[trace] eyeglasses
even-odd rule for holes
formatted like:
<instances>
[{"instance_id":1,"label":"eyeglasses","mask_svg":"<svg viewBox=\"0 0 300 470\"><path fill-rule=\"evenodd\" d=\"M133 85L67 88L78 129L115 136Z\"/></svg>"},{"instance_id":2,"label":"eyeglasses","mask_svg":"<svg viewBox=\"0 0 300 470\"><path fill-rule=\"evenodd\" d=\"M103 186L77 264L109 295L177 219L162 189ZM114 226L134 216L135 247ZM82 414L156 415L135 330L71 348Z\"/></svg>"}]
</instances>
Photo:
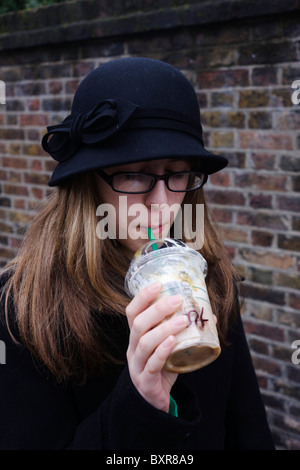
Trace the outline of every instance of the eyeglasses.
<instances>
[{"instance_id":1,"label":"eyeglasses","mask_svg":"<svg viewBox=\"0 0 300 470\"><path fill-rule=\"evenodd\" d=\"M201 188L206 182L208 177L206 174L196 171L187 171L170 173L165 175L157 175L149 173L129 172L117 172L109 175L101 170L97 170L97 172L111 187L114 191L129 194L140 194L150 192L154 187L158 180L164 180L168 190L174 192L182 192L193 191Z\"/></svg>"}]
</instances>

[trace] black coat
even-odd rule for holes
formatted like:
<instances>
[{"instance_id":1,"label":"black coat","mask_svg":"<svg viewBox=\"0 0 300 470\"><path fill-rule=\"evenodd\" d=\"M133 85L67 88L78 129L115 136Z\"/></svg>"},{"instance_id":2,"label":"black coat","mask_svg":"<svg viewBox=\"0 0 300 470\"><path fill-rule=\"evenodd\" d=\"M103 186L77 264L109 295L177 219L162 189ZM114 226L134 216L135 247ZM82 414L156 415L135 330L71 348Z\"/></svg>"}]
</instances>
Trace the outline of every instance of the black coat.
<instances>
[{"instance_id":1,"label":"black coat","mask_svg":"<svg viewBox=\"0 0 300 470\"><path fill-rule=\"evenodd\" d=\"M127 366L108 366L104 376L89 381L83 386L71 384L62 386L56 383L32 357L27 349L14 343L6 329L2 302L1 308L0 339L6 345L6 364L0 364L0 449L61 449L152 450L245 449L274 449L272 440L244 332L240 315L235 325L228 333L229 346L225 347L215 362L198 371L180 375L172 389L172 394L178 405L178 418L155 408L145 401L132 384ZM128 330L125 318L117 321L112 331L119 354L125 360L128 341Z\"/></svg>"}]
</instances>

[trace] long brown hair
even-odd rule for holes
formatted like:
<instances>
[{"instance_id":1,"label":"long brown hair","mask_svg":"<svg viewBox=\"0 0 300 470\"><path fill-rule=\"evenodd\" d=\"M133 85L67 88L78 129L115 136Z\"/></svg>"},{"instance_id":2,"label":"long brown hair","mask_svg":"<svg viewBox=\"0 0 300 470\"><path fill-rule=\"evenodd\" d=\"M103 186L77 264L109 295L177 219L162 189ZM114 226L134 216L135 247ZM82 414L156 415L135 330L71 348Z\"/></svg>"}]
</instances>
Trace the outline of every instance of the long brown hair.
<instances>
[{"instance_id":1,"label":"long brown hair","mask_svg":"<svg viewBox=\"0 0 300 470\"><path fill-rule=\"evenodd\" d=\"M94 174L88 173L63 186L56 188L33 220L18 254L7 266L5 271L10 273L6 288L6 315L9 327L9 319L8 299L13 298L14 309L18 328L18 335L22 343L60 380L76 377L84 381L89 374L101 372L105 362L114 360L109 351L104 348L99 329L99 318L103 312L123 316L129 300L123 288L124 277L130 260L126 258L116 240L99 240L96 235L97 218L96 209L99 203ZM234 282L238 277L228 258L225 248L216 229L212 223L202 189L194 192L186 193L183 203L205 204L204 222L205 226L204 245L200 251L208 263L207 285L213 309L218 318L218 326L221 342L224 342L234 304Z\"/></svg>"}]
</instances>

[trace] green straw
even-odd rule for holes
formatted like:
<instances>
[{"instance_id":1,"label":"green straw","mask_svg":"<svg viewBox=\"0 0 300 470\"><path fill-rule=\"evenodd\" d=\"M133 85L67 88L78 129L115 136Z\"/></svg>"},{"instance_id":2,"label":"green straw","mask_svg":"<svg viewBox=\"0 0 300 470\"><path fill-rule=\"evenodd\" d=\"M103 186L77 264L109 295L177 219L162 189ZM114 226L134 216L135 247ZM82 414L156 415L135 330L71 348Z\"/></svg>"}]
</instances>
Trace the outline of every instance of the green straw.
<instances>
[{"instance_id":1,"label":"green straw","mask_svg":"<svg viewBox=\"0 0 300 470\"><path fill-rule=\"evenodd\" d=\"M155 240L155 238L153 234L153 232L151 228L152 227L148 227L148 236L149 240ZM152 248L153 250L157 250L158 248L156 243L154 243L153 245L152 243Z\"/></svg>"}]
</instances>

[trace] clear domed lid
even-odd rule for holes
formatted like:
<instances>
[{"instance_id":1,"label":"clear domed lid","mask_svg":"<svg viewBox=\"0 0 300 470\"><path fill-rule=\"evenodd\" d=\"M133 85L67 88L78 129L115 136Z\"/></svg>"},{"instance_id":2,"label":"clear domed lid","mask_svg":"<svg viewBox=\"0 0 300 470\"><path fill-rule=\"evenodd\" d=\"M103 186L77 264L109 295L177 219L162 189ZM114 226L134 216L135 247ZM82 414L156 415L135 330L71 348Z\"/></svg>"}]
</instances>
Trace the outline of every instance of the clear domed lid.
<instances>
[{"instance_id":1,"label":"clear domed lid","mask_svg":"<svg viewBox=\"0 0 300 470\"><path fill-rule=\"evenodd\" d=\"M158 259L167 255L177 255L179 258L185 254L186 255L194 257L197 257L199 263L201 264L204 275L208 274L207 273L207 263L203 256L198 252L191 248L186 244L180 240L176 239L166 238L151 240L149 241L139 249L135 253L130 265L127 275L128 278L129 274L130 268L137 268L154 259Z\"/></svg>"}]
</instances>

